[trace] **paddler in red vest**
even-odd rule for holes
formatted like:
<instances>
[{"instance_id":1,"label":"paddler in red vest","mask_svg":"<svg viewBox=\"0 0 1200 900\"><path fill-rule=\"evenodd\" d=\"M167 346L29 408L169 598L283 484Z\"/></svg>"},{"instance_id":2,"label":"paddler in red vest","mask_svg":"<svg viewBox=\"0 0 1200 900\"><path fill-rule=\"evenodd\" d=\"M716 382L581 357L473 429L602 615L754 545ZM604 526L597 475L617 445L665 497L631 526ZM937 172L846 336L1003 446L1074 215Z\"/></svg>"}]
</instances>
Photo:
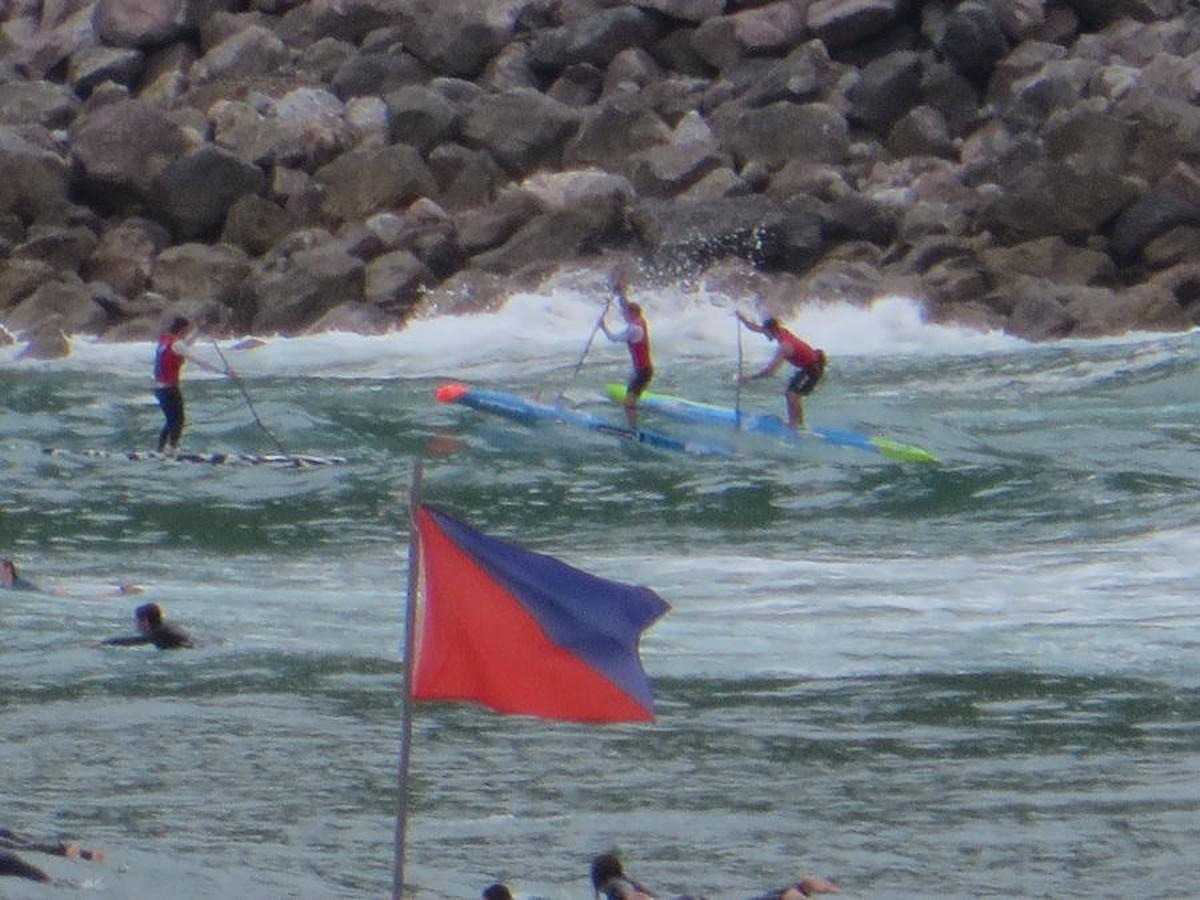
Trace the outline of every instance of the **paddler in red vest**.
<instances>
[{"instance_id":1,"label":"paddler in red vest","mask_svg":"<svg viewBox=\"0 0 1200 900\"><path fill-rule=\"evenodd\" d=\"M178 315L171 322L167 330L158 339L155 356L154 373L156 384L155 396L162 410L166 421L159 435L158 451L162 452L169 447L172 452L176 449L185 423L184 401L179 385L182 366L186 360L191 360L206 370L218 372L222 370L187 353L187 336L191 328L190 320Z\"/></svg>"},{"instance_id":2,"label":"paddler in red vest","mask_svg":"<svg viewBox=\"0 0 1200 900\"><path fill-rule=\"evenodd\" d=\"M627 418L631 428L637 429L637 417L636 404L653 377L649 330L640 305L629 301L624 280L619 278L613 282L612 288L618 298L626 324L625 328L618 332L611 331L603 318L600 324L610 341L627 343L633 366L633 374L628 384L624 402Z\"/></svg>"},{"instance_id":3,"label":"paddler in red vest","mask_svg":"<svg viewBox=\"0 0 1200 900\"><path fill-rule=\"evenodd\" d=\"M753 332L765 335L779 345L771 361L762 370L742 378L742 382L765 378L773 374L785 362L790 363L796 370L785 391L788 413L788 426L793 429L801 429L805 423L801 398L811 393L823 376L827 357L823 350L816 349L781 326L776 318L767 318L759 325L750 320L739 311L737 315L743 325Z\"/></svg>"}]
</instances>

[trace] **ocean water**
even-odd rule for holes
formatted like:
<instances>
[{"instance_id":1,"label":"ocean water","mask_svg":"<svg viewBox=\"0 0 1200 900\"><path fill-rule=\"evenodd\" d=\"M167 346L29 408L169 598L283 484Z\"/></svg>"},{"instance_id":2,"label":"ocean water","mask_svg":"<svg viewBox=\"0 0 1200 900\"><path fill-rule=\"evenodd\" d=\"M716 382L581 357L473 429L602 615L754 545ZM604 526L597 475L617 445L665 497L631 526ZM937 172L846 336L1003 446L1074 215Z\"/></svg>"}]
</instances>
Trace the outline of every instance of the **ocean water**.
<instances>
[{"instance_id":1,"label":"ocean water","mask_svg":"<svg viewBox=\"0 0 1200 900\"><path fill-rule=\"evenodd\" d=\"M599 286L582 275L478 317L433 316L390 336L322 335L247 346L222 341L262 425L232 380L188 369L186 450L344 455L347 465L297 470L92 457L86 451L152 449L161 419L150 392L151 347L76 341L69 359L37 363L0 348L0 546L45 593L7 593L0 602L0 825L48 838L69 837L107 852L103 865L27 856L92 897L383 898L391 890L409 482L421 458L424 497L483 530L599 574L654 587L674 608L644 636L641 657L657 688L655 724L592 726L501 716L470 704L416 707L406 870L410 896L468 899L499 878L529 897L588 898L587 864L595 853L616 849L634 875L659 892L741 899L813 873L836 879L849 897L1189 897L1200 891L1193 859L1200 837L1200 629L1196 609L1200 371L1195 333L1042 344L928 324L904 299L806 308L791 324L830 354L829 375L807 405L810 424L876 433L931 449L940 465L902 465L853 450L747 442L732 459L661 452L559 427L533 429L433 401L435 387L451 380L527 396L558 397L620 423L602 388L628 373L625 350L600 335L574 373L602 302ZM754 411L782 412L783 375L736 390L737 334L729 297L674 289L640 295L654 331L658 389ZM153 599L201 640L196 651L98 648L94 641L132 630L132 607ZM773 345L744 333L744 369L763 365ZM46 889L7 878L2 896L46 897ZM647 415L645 424L673 434L682 427ZM143 586L139 596L117 594L119 582Z\"/></svg>"}]
</instances>

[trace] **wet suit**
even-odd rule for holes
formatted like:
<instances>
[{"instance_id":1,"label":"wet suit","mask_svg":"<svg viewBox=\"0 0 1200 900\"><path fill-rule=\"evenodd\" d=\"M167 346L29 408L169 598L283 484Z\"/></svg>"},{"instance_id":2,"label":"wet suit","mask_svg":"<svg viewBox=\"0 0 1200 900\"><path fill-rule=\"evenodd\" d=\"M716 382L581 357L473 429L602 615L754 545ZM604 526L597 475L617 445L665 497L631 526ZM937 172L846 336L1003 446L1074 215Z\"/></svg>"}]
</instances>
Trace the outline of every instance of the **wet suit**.
<instances>
[{"instance_id":1,"label":"wet suit","mask_svg":"<svg viewBox=\"0 0 1200 900\"><path fill-rule=\"evenodd\" d=\"M160 649L194 648L194 642L189 633L182 627L163 621L161 610L157 604L151 603L139 607L135 612L139 635L111 638L101 641L102 645L113 646L131 646L151 644Z\"/></svg>"},{"instance_id":2,"label":"wet suit","mask_svg":"<svg viewBox=\"0 0 1200 900\"><path fill-rule=\"evenodd\" d=\"M31 880L46 883L53 883L53 878L46 872L26 862L14 853L4 850L0 850L0 876L21 877Z\"/></svg>"},{"instance_id":3,"label":"wet suit","mask_svg":"<svg viewBox=\"0 0 1200 900\"><path fill-rule=\"evenodd\" d=\"M163 623L152 627L144 633L130 636L109 638L103 641L102 645L113 646L130 646L152 644L159 649L166 649L189 648L194 647L194 641L185 629L171 623Z\"/></svg>"},{"instance_id":4,"label":"wet suit","mask_svg":"<svg viewBox=\"0 0 1200 900\"><path fill-rule=\"evenodd\" d=\"M185 421L185 412L183 396L179 384L180 374L185 356L176 350L174 345L180 334L169 331L160 335L156 349L154 370L156 385L155 395L166 420L159 436L158 451L162 452L167 446L176 447L181 436Z\"/></svg>"}]
</instances>

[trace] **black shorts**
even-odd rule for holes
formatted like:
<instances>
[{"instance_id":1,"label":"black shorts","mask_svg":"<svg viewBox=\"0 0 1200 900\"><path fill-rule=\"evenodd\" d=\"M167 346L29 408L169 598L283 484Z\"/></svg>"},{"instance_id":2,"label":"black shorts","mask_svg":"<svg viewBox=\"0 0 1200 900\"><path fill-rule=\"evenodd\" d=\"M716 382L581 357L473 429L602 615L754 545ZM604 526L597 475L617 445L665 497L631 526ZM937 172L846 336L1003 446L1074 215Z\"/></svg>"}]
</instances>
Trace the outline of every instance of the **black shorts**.
<instances>
[{"instance_id":1,"label":"black shorts","mask_svg":"<svg viewBox=\"0 0 1200 900\"><path fill-rule=\"evenodd\" d=\"M822 353L819 361L813 365L808 367L797 369L788 385L787 391L802 396L810 394L820 381L824 373L824 354Z\"/></svg>"},{"instance_id":2,"label":"black shorts","mask_svg":"<svg viewBox=\"0 0 1200 900\"><path fill-rule=\"evenodd\" d=\"M635 398L639 397L649 384L652 379L654 372L652 367L647 367L635 371L633 376L627 386L627 397L631 397Z\"/></svg>"}]
</instances>

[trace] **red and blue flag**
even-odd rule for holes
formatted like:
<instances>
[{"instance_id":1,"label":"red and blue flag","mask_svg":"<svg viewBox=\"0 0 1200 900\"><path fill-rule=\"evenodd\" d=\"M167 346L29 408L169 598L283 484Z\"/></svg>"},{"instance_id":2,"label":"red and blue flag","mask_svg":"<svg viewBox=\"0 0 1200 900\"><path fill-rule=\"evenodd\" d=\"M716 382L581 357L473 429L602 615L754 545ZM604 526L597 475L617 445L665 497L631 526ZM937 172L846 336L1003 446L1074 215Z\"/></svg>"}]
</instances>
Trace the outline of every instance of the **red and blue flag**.
<instances>
[{"instance_id":1,"label":"red and blue flag","mask_svg":"<svg viewBox=\"0 0 1200 900\"><path fill-rule=\"evenodd\" d=\"M603 579L567 565L561 561L485 535L436 508L421 503L417 511L418 548L415 641L411 691L414 699L478 702L499 712L585 722L653 721L653 688L637 655L641 633L669 610L669 605L651 589Z\"/></svg>"}]
</instances>

